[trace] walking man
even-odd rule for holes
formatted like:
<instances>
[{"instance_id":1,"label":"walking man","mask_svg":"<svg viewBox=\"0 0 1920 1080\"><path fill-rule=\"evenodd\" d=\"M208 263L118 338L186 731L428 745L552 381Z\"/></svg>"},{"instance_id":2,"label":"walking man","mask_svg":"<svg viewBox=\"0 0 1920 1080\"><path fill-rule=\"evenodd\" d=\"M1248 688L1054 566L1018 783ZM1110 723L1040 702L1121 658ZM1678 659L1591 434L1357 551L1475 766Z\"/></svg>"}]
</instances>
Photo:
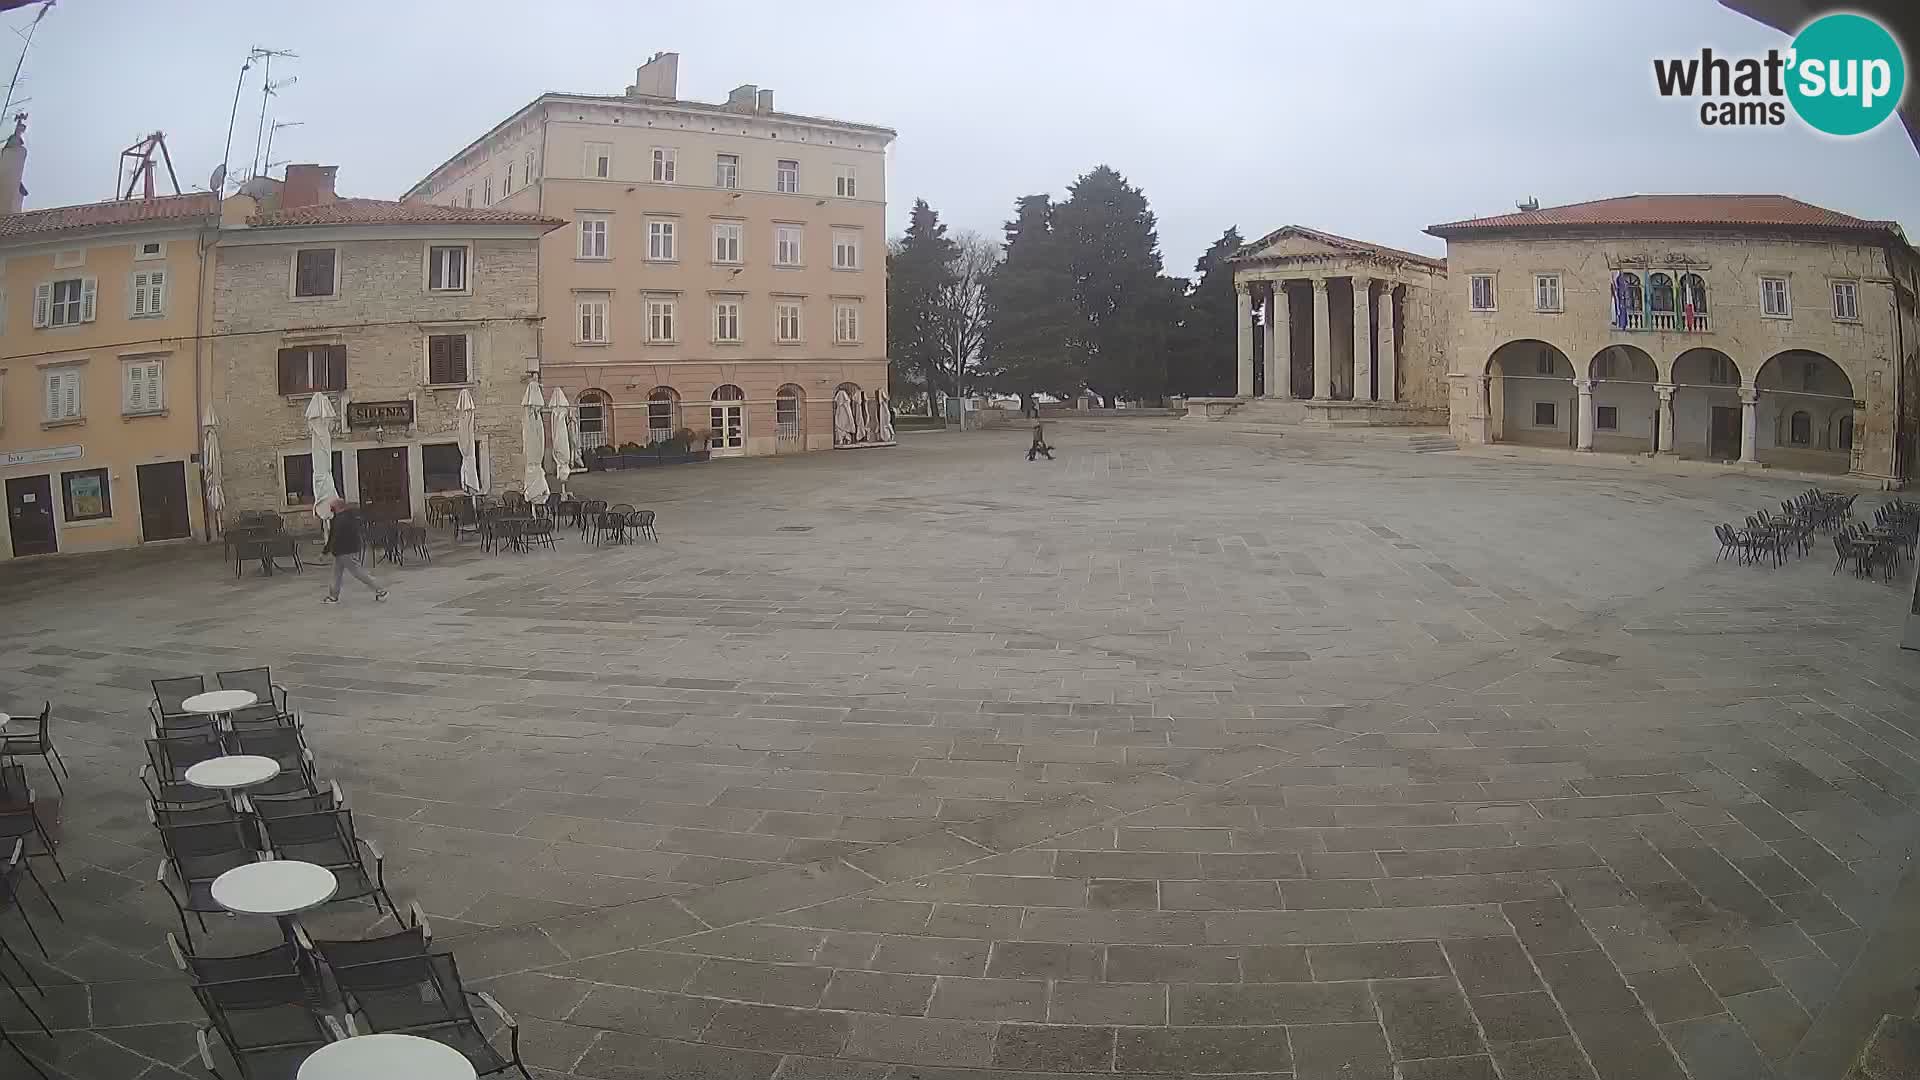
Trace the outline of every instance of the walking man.
<instances>
[{"instance_id":1,"label":"walking man","mask_svg":"<svg viewBox=\"0 0 1920 1080\"><path fill-rule=\"evenodd\" d=\"M362 561L362 523L359 509L336 496L330 503L332 512L322 553L332 555L332 583L322 603L337 604L344 575L349 573L374 591L375 601L385 601L388 592L364 567Z\"/></svg>"},{"instance_id":2,"label":"walking man","mask_svg":"<svg viewBox=\"0 0 1920 1080\"><path fill-rule=\"evenodd\" d=\"M1036 423L1033 433L1033 439L1027 454L1027 461L1033 461L1037 455L1043 455L1049 460L1053 460L1052 448L1044 441L1043 424Z\"/></svg>"}]
</instances>

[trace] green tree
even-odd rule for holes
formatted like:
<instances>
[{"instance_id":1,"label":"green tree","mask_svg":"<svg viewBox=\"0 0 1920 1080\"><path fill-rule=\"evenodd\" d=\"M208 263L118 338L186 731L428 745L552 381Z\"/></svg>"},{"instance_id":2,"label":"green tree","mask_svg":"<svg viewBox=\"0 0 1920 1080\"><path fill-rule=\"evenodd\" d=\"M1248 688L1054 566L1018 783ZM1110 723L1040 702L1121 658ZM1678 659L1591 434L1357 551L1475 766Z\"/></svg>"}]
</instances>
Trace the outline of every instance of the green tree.
<instances>
[{"instance_id":1,"label":"green tree","mask_svg":"<svg viewBox=\"0 0 1920 1080\"><path fill-rule=\"evenodd\" d=\"M1103 165L1078 178L1055 214L1055 231L1062 246L1080 324L1074 338L1088 384L1110 407L1118 397L1157 399L1167 391L1167 348L1180 312L1174 288L1184 294L1184 282L1163 277L1154 216L1142 191L1109 166Z\"/></svg>"},{"instance_id":2,"label":"green tree","mask_svg":"<svg viewBox=\"0 0 1920 1080\"><path fill-rule=\"evenodd\" d=\"M1171 391L1190 396L1231 396L1237 392L1237 305L1229 260L1244 244L1236 227L1230 227L1207 250L1195 264L1196 284L1184 298L1182 317L1171 352L1169 382Z\"/></svg>"},{"instance_id":3,"label":"green tree","mask_svg":"<svg viewBox=\"0 0 1920 1080\"><path fill-rule=\"evenodd\" d=\"M931 391L940 387L943 373L944 338L942 302L953 286L954 243L946 237L946 227L924 199L915 200L908 229L902 239L889 251L887 287L888 355L892 363L894 393L898 396L928 392L931 406Z\"/></svg>"},{"instance_id":4,"label":"green tree","mask_svg":"<svg viewBox=\"0 0 1920 1080\"><path fill-rule=\"evenodd\" d=\"M1074 339L1080 320L1072 302L1072 278L1054 227L1055 207L1047 195L1037 194L1016 199L1016 217L1004 224L1005 258L987 279L986 296L988 315L981 370L985 382L998 390L1018 394L1029 404L1037 392L1066 398L1085 386Z\"/></svg>"}]
</instances>

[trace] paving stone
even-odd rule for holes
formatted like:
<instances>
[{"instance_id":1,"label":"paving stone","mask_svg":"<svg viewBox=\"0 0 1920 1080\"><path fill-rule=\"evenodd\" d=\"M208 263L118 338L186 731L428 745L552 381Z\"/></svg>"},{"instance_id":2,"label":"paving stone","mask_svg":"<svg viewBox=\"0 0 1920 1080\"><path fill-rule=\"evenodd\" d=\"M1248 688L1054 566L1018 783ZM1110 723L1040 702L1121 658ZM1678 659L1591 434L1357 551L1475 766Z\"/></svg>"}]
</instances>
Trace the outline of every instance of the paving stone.
<instances>
[{"instance_id":1,"label":"paving stone","mask_svg":"<svg viewBox=\"0 0 1920 1080\"><path fill-rule=\"evenodd\" d=\"M610 986L593 987L563 1019L575 1025L672 1038L695 1039L712 1019L722 1003L707 998Z\"/></svg>"},{"instance_id":2,"label":"paving stone","mask_svg":"<svg viewBox=\"0 0 1920 1080\"><path fill-rule=\"evenodd\" d=\"M1769 1065L1737 1022L1726 1014L1691 1019L1663 1026L1664 1034L1694 1080L1753 1080L1773 1075Z\"/></svg>"},{"instance_id":3,"label":"paving stone","mask_svg":"<svg viewBox=\"0 0 1920 1080\"><path fill-rule=\"evenodd\" d=\"M1502 1077L1523 1077L1529 1080L1595 1080L1595 1074L1587 1059L1572 1038L1506 1044L1494 1047L1492 1053Z\"/></svg>"},{"instance_id":4,"label":"paving stone","mask_svg":"<svg viewBox=\"0 0 1920 1080\"><path fill-rule=\"evenodd\" d=\"M1054 1023L1084 1024L1165 1025L1168 1020L1167 988L1157 984L1078 983L1064 981L1053 984L1047 1020Z\"/></svg>"},{"instance_id":5,"label":"paving stone","mask_svg":"<svg viewBox=\"0 0 1920 1080\"><path fill-rule=\"evenodd\" d=\"M1450 975L1450 970L1438 944L1430 941L1313 946L1308 950L1314 978L1323 981L1353 979L1398 978Z\"/></svg>"},{"instance_id":6,"label":"paving stone","mask_svg":"<svg viewBox=\"0 0 1920 1080\"><path fill-rule=\"evenodd\" d=\"M1114 1061L1115 1029L1111 1027L1022 1024L1008 1023L1000 1025L994 1044L993 1065L1002 1068L1074 1072L1105 1071Z\"/></svg>"},{"instance_id":7,"label":"paving stone","mask_svg":"<svg viewBox=\"0 0 1920 1080\"><path fill-rule=\"evenodd\" d=\"M847 1040L850 1023L846 1015L833 1012L733 1003L721 1006L700 1037L704 1042L776 1052L831 1056L839 1053Z\"/></svg>"},{"instance_id":8,"label":"paving stone","mask_svg":"<svg viewBox=\"0 0 1920 1080\"><path fill-rule=\"evenodd\" d=\"M1627 976L1629 983L1657 1024L1663 1024L1724 1011L1724 1006L1691 965L1641 972Z\"/></svg>"},{"instance_id":9,"label":"paving stone","mask_svg":"<svg viewBox=\"0 0 1920 1080\"><path fill-rule=\"evenodd\" d=\"M1118 1028L1115 1059L1117 1072L1179 1071L1185 1073L1288 1071L1292 1064L1286 1027L1236 1027L1214 1028L1169 1027L1161 1028Z\"/></svg>"},{"instance_id":10,"label":"paving stone","mask_svg":"<svg viewBox=\"0 0 1920 1080\"><path fill-rule=\"evenodd\" d=\"M1373 984L1374 994L1395 1060L1468 1055L1485 1051L1477 1027L1457 984L1451 979L1383 980Z\"/></svg>"},{"instance_id":11,"label":"paving stone","mask_svg":"<svg viewBox=\"0 0 1920 1080\"><path fill-rule=\"evenodd\" d=\"M840 970L834 972L820 1002L822 1008L904 1015L923 1015L934 990L935 979L931 976Z\"/></svg>"},{"instance_id":12,"label":"paving stone","mask_svg":"<svg viewBox=\"0 0 1920 1080\"><path fill-rule=\"evenodd\" d=\"M1248 951L1245 947L1114 945L1106 949L1106 980L1114 982L1237 982L1241 980L1241 956Z\"/></svg>"},{"instance_id":13,"label":"paving stone","mask_svg":"<svg viewBox=\"0 0 1920 1080\"><path fill-rule=\"evenodd\" d=\"M1025 980L940 977L927 1010L928 1016L967 1019L1044 1021L1047 1016L1048 983L1041 980Z\"/></svg>"},{"instance_id":14,"label":"paving stone","mask_svg":"<svg viewBox=\"0 0 1920 1080\"><path fill-rule=\"evenodd\" d=\"M881 971L935 975L984 975L990 949L989 943L982 940L888 937L881 940L871 962L874 969Z\"/></svg>"},{"instance_id":15,"label":"paving stone","mask_svg":"<svg viewBox=\"0 0 1920 1080\"><path fill-rule=\"evenodd\" d=\"M1694 951L1693 960L1701 975L1717 995L1728 997L1777 985L1776 979L1752 949L1744 947L1728 947Z\"/></svg>"},{"instance_id":16,"label":"paving stone","mask_svg":"<svg viewBox=\"0 0 1920 1080\"><path fill-rule=\"evenodd\" d=\"M592 1044L572 1070L578 1075L593 1080L615 1080L652 1075L697 1080L768 1080L780 1065L781 1058L774 1054L607 1032Z\"/></svg>"},{"instance_id":17,"label":"paving stone","mask_svg":"<svg viewBox=\"0 0 1920 1080\"><path fill-rule=\"evenodd\" d=\"M1065 980L1097 980L1102 977L1103 951L1098 945L1016 941L993 942L985 975L996 978L1049 978Z\"/></svg>"},{"instance_id":18,"label":"paving stone","mask_svg":"<svg viewBox=\"0 0 1920 1080\"><path fill-rule=\"evenodd\" d=\"M1444 942L1443 947L1463 988L1469 995L1500 994L1542 989L1532 965L1516 939L1511 937L1458 938Z\"/></svg>"},{"instance_id":19,"label":"paving stone","mask_svg":"<svg viewBox=\"0 0 1920 1080\"><path fill-rule=\"evenodd\" d=\"M798 965L779 965L711 958L704 964L689 982L686 989L690 993L759 1003L810 1006L818 1001L832 974L830 969Z\"/></svg>"},{"instance_id":20,"label":"paving stone","mask_svg":"<svg viewBox=\"0 0 1920 1080\"><path fill-rule=\"evenodd\" d=\"M1494 1044L1567 1037L1570 1033L1560 1012L1549 994L1539 991L1519 993L1478 996L1469 999L1472 1010L1480 1021L1486 1040Z\"/></svg>"},{"instance_id":21,"label":"paving stone","mask_svg":"<svg viewBox=\"0 0 1920 1080\"><path fill-rule=\"evenodd\" d=\"M1372 1019L1374 1011L1364 983L1276 983L1268 984L1213 985L1203 984L1174 985L1171 989L1172 1023L1184 1025L1243 1025L1359 1022Z\"/></svg>"},{"instance_id":22,"label":"paving stone","mask_svg":"<svg viewBox=\"0 0 1920 1080\"><path fill-rule=\"evenodd\" d=\"M1294 1070L1297 1080L1393 1080L1392 1060L1383 1031L1377 1022L1349 1024L1303 1025L1289 1028Z\"/></svg>"},{"instance_id":23,"label":"paving stone","mask_svg":"<svg viewBox=\"0 0 1920 1080\"><path fill-rule=\"evenodd\" d=\"M1307 947L1288 945L1258 945L1238 948L1242 981L1258 983L1301 982L1314 981L1315 976L1309 961Z\"/></svg>"},{"instance_id":24,"label":"paving stone","mask_svg":"<svg viewBox=\"0 0 1920 1080\"><path fill-rule=\"evenodd\" d=\"M1497 1074L1491 1058L1484 1055L1430 1059L1419 1061L1402 1062L1398 1067L1400 1080L1497 1080Z\"/></svg>"},{"instance_id":25,"label":"paving stone","mask_svg":"<svg viewBox=\"0 0 1920 1080\"><path fill-rule=\"evenodd\" d=\"M1619 972L1599 950L1584 952L1561 953L1534 957L1540 973L1569 1017L1584 1013L1610 1012L1638 1008L1638 1003Z\"/></svg>"},{"instance_id":26,"label":"paving stone","mask_svg":"<svg viewBox=\"0 0 1920 1080\"><path fill-rule=\"evenodd\" d=\"M1796 1047L1811 1025L1811 1019L1784 987L1776 987L1725 997L1726 1006L1766 1057L1775 1061L1785 1058Z\"/></svg>"},{"instance_id":27,"label":"paving stone","mask_svg":"<svg viewBox=\"0 0 1920 1080\"><path fill-rule=\"evenodd\" d=\"M850 1057L884 1061L956 1066L986 1066L992 1063L996 1025L984 1022L854 1014L851 1019L851 1033L844 1053Z\"/></svg>"}]
</instances>

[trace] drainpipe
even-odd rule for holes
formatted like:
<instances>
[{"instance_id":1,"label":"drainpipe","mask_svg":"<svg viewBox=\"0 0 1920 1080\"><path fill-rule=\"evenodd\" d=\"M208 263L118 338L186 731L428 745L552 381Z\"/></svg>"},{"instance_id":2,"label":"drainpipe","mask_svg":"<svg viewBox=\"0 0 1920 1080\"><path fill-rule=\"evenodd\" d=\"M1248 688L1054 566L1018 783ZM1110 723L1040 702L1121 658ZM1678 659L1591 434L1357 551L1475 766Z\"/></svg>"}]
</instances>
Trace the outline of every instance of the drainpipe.
<instances>
[{"instance_id":1,"label":"drainpipe","mask_svg":"<svg viewBox=\"0 0 1920 1080\"><path fill-rule=\"evenodd\" d=\"M205 314L209 301L207 293L207 258L213 244L204 227L197 240L198 256L194 341L195 341L194 398L195 439L199 451L203 541L211 542L214 512L207 496L206 480L208 465L204 435L204 417L207 403L204 396L202 350L208 348L205 338ZM216 230L221 201L216 198Z\"/></svg>"}]
</instances>

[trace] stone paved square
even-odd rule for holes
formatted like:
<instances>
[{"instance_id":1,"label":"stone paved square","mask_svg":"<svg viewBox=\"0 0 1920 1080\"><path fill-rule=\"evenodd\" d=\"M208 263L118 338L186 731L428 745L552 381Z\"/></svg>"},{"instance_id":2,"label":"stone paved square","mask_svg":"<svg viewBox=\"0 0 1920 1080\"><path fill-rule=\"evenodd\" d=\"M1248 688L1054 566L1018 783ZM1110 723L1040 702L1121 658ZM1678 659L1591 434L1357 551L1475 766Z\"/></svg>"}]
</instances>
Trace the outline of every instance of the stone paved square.
<instances>
[{"instance_id":1,"label":"stone paved square","mask_svg":"<svg viewBox=\"0 0 1920 1080\"><path fill-rule=\"evenodd\" d=\"M239 576L204 546L5 568L0 704L19 713L53 701L54 736L72 770L58 831L65 881L35 858L66 921L27 890L44 957L9 910L0 927L48 992L32 999L58 1037L40 1036L8 994L0 1020L55 1075L77 1078L201 1076L192 1033L202 1015L164 945L180 923L152 880L160 854L137 781L152 678L269 664L301 715L324 777L340 781L400 903L419 902L468 981L508 1007L538 1077L1037 1078L1093 1074L1336 1077L1835 1077L1882 1012L1913 1009L1911 846L1920 834L1920 657L1896 647L1910 586L1830 574L1830 551L1772 570L1715 562L1711 530L1806 488L1792 478L1680 472L1527 452L1413 453L1403 435L1233 435L1199 425L1118 421L1057 424L1058 461L1026 463L1023 432L909 436L896 448L577 477L577 490L658 510L660 542L487 557L436 532L432 564L382 568L393 598L321 607L321 573ZM215 916L195 944L214 953L270 944L274 926ZM316 934L353 936L382 922L364 903L337 903L304 919Z\"/></svg>"}]
</instances>

